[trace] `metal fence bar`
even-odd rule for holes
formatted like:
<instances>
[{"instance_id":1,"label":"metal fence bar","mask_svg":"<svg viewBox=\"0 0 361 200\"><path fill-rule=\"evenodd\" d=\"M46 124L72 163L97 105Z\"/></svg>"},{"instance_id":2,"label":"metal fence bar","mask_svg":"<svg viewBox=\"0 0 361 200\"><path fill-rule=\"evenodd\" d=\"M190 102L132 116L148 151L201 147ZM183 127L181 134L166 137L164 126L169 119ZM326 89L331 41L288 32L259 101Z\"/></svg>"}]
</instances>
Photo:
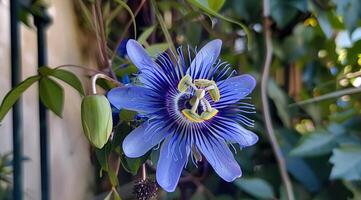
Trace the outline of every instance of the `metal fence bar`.
<instances>
[{"instance_id":1,"label":"metal fence bar","mask_svg":"<svg viewBox=\"0 0 361 200\"><path fill-rule=\"evenodd\" d=\"M48 142L49 142L48 135L48 129L47 125L48 121L46 108L40 100L39 103L39 108L40 142L40 149L41 171L41 196L42 200L50 200L50 182L49 163L49 159L48 151L49 153ZM46 30L47 26L50 21L50 19L46 12L46 8L41 8L41 12L34 16L35 22L37 29L37 37L38 59L38 66L41 67L47 65L47 45Z\"/></svg>"},{"instance_id":2,"label":"metal fence bar","mask_svg":"<svg viewBox=\"0 0 361 200\"><path fill-rule=\"evenodd\" d=\"M23 171L22 167L23 153L23 131L22 120L21 103L19 99L13 107L12 125L13 129L13 185L13 200L21 200L23 197L22 187L23 183ZM11 81L12 87L16 86L21 80L20 52L20 39L18 15L19 11L19 4L18 0L10 0L10 22L11 44Z\"/></svg>"}]
</instances>

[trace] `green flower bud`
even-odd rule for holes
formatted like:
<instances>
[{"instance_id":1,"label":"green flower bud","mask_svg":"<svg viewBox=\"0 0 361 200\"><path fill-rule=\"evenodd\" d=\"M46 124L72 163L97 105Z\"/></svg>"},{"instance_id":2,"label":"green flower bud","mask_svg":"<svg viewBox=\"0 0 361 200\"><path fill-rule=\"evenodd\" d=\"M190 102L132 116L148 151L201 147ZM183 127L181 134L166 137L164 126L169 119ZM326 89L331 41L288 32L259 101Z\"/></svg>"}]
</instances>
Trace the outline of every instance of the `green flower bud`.
<instances>
[{"instance_id":1,"label":"green flower bud","mask_svg":"<svg viewBox=\"0 0 361 200\"><path fill-rule=\"evenodd\" d=\"M96 147L100 149L106 144L111 134L112 130L112 113L110 104L106 97L102 95L91 95L83 98L81 106L81 115L83 130L90 143Z\"/></svg>"}]
</instances>

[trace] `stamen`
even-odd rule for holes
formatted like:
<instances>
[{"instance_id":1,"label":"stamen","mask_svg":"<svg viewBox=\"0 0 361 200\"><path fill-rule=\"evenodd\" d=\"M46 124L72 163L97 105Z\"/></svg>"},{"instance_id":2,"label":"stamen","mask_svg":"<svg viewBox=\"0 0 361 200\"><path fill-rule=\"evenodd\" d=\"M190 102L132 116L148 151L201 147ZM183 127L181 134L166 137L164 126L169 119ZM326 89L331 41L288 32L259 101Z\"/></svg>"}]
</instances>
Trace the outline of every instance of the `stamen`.
<instances>
[{"instance_id":1,"label":"stamen","mask_svg":"<svg viewBox=\"0 0 361 200\"><path fill-rule=\"evenodd\" d=\"M178 87L177 87L180 92L185 92L189 87L192 82L192 79L191 78L188 74L186 75L182 78L178 84Z\"/></svg>"},{"instance_id":2,"label":"stamen","mask_svg":"<svg viewBox=\"0 0 361 200\"><path fill-rule=\"evenodd\" d=\"M183 77L178 84L178 89L180 92L184 92L187 91L188 88L191 87L195 90L199 89L192 83L192 78L187 74L184 76Z\"/></svg>"},{"instance_id":3,"label":"stamen","mask_svg":"<svg viewBox=\"0 0 361 200\"><path fill-rule=\"evenodd\" d=\"M205 87L204 91L209 91L209 93L213 101L218 102L220 99L220 93L218 88L215 82L211 80L203 79L198 79L194 81L195 85L199 87Z\"/></svg>"},{"instance_id":4,"label":"stamen","mask_svg":"<svg viewBox=\"0 0 361 200\"><path fill-rule=\"evenodd\" d=\"M192 84L192 79L187 73L180 81L178 85L178 90L181 92L186 92L189 87L191 87L195 90L194 95L189 101L192 106L192 109L183 109L182 112L184 116L193 122L203 122L204 120L208 120L215 116L218 112L218 110L212 107L208 101L205 97L205 92L208 91L212 99L212 100L216 102L220 100L220 93L218 88L216 84L213 80L201 79L196 79ZM201 101L205 105L206 109L200 115L196 112Z\"/></svg>"},{"instance_id":5,"label":"stamen","mask_svg":"<svg viewBox=\"0 0 361 200\"><path fill-rule=\"evenodd\" d=\"M221 96L220 93L220 92L217 86L215 85L216 86L212 89L211 89L208 91L211 97L214 102L218 102L219 101Z\"/></svg>"},{"instance_id":6,"label":"stamen","mask_svg":"<svg viewBox=\"0 0 361 200\"><path fill-rule=\"evenodd\" d=\"M205 95L205 90L201 89L197 89L195 92L195 96L199 99L203 99Z\"/></svg>"},{"instance_id":7,"label":"stamen","mask_svg":"<svg viewBox=\"0 0 361 200\"><path fill-rule=\"evenodd\" d=\"M199 114L193 112L189 109L183 109L182 112L184 116L188 119L193 122L197 122L197 123L205 121L198 115Z\"/></svg>"},{"instance_id":8,"label":"stamen","mask_svg":"<svg viewBox=\"0 0 361 200\"><path fill-rule=\"evenodd\" d=\"M198 107L200 100L198 97L195 99L194 105L192 107L191 112L195 114L196 114L196 111Z\"/></svg>"},{"instance_id":9,"label":"stamen","mask_svg":"<svg viewBox=\"0 0 361 200\"><path fill-rule=\"evenodd\" d=\"M207 87L203 90L208 91L214 89L215 89L216 86L214 85L212 85Z\"/></svg>"},{"instance_id":10,"label":"stamen","mask_svg":"<svg viewBox=\"0 0 361 200\"><path fill-rule=\"evenodd\" d=\"M195 81L194 79L194 84L199 87L207 87L213 85L215 85L215 82L210 80L204 79L196 79Z\"/></svg>"},{"instance_id":11,"label":"stamen","mask_svg":"<svg viewBox=\"0 0 361 200\"><path fill-rule=\"evenodd\" d=\"M214 117L218 112L218 110L213 108L209 111L206 111L201 114L201 118L205 120L208 120Z\"/></svg>"}]
</instances>

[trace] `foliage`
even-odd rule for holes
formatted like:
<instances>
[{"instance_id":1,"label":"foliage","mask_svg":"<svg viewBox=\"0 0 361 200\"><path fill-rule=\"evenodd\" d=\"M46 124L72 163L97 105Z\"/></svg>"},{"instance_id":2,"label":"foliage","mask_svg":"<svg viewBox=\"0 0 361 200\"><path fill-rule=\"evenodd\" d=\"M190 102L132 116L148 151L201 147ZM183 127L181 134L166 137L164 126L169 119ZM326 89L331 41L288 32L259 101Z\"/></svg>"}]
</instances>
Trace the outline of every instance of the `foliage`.
<instances>
[{"instance_id":1,"label":"foliage","mask_svg":"<svg viewBox=\"0 0 361 200\"><path fill-rule=\"evenodd\" d=\"M360 32L361 4L359 0L271 0L272 40L274 51L271 75L268 88L274 126L294 188L297 199L359 199L361 195L361 140L360 117L361 56L360 52L361 38ZM262 22L262 1L246 0L229 0L225 1L207 0L197 0L177 1L161 0L147 2L143 5L140 1L110 1L103 1L101 7L104 17L106 37L108 48L106 52L112 62L111 68L119 80L129 77L132 82L138 81L134 75L137 71L124 54L118 56L117 52L125 38L134 38L138 31L138 41L145 46L148 52L154 57L167 49L182 45L194 47L214 38L222 38L224 45L221 58L228 61L238 71L253 73L256 77L260 77L264 56L264 44ZM242 150L237 149L237 160L242 164L244 177L232 183L224 182L210 171L206 161L202 161L197 168L187 167L177 191L171 194L160 193L159 199L269 199L274 198L285 199L285 192L271 147L266 137L258 89L252 97L258 112L253 117L257 123L253 130L260 135L260 142L254 147ZM157 151L153 151L138 160L125 157L122 151L121 144L126 135L141 123L141 116L126 110L113 112L114 129L112 135L103 148L94 150L101 177L97 185L109 181L111 186L100 188L99 193L107 191L106 198L118 198L118 192L133 182L131 177L139 173L142 164L146 161L151 175L157 162ZM39 70L39 74L28 78L10 91L4 98L0 107L0 121L24 91L36 82L40 82L40 98L47 107L60 117L62 113L64 93L57 80L63 81L78 91L82 97L86 95L79 78L70 71L57 68L44 67ZM94 31L91 8L94 4L90 1L77 0L76 7L83 13L79 17L84 30L90 34L99 35L99 27ZM115 86L107 82L97 82L106 90ZM107 172L108 178L103 178L103 172ZM129 28L131 23L136 24L133 29ZM119 16L127 12L129 17ZM136 9L142 4L144 9ZM117 166L121 166L119 174Z\"/></svg>"},{"instance_id":2,"label":"foliage","mask_svg":"<svg viewBox=\"0 0 361 200\"><path fill-rule=\"evenodd\" d=\"M11 193L12 187L11 176L12 172L11 163L11 154L9 153L5 154L0 154L0 199L3 200L7 200L9 196Z\"/></svg>"}]
</instances>

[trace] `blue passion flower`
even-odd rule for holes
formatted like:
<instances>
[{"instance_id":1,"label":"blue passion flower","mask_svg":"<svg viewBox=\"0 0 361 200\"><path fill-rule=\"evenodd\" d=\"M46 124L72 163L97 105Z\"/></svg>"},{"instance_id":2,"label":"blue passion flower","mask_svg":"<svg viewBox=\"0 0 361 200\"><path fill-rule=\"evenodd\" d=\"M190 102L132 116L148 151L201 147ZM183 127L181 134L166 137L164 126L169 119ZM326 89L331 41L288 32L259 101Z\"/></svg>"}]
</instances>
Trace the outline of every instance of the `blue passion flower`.
<instances>
[{"instance_id":1,"label":"blue passion flower","mask_svg":"<svg viewBox=\"0 0 361 200\"><path fill-rule=\"evenodd\" d=\"M133 158L140 157L157 145L161 143L160 156L157 164L156 177L158 184L168 192L174 191L176 187L182 171L190 157L195 165L201 156L205 157L217 174L226 181L230 182L243 175L240 168L228 146L237 143L241 148L253 145L258 141L258 136L242 126L253 126L253 121L247 117L247 113L254 113L254 106L244 101L256 86L256 80L250 75L235 76L228 64L218 59L222 44L221 40L217 39L206 44L192 59L192 52L188 47L185 54L182 48L178 48L176 52L160 54L155 60L151 59L142 46L134 40L128 40L126 47L128 56L140 72L138 76L140 85L129 85L112 89L108 94L109 102L119 109L127 109L139 112L147 116L147 120L129 134L123 142L122 147L126 156Z\"/></svg>"}]
</instances>

